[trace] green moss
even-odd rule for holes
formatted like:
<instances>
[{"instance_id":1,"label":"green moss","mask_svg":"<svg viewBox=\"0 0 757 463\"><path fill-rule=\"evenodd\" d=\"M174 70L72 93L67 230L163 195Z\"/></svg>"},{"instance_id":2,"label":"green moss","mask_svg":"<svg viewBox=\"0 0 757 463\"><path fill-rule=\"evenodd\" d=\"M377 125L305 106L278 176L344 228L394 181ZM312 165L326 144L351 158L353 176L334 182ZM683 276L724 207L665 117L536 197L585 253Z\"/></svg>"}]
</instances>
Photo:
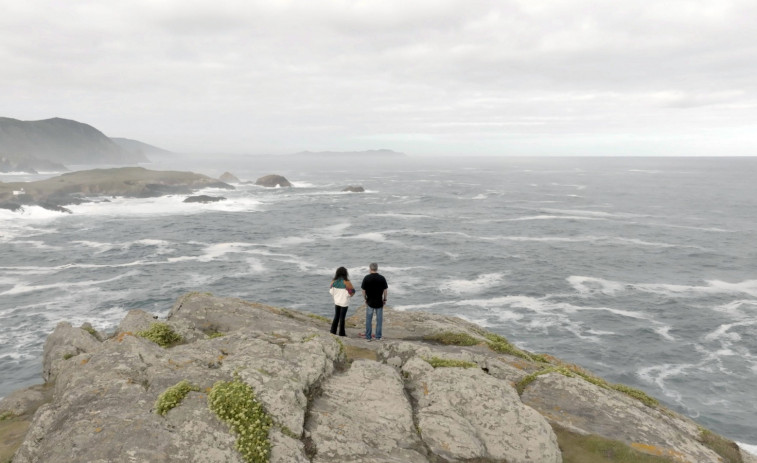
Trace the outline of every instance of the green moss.
<instances>
[{"instance_id":1,"label":"green moss","mask_svg":"<svg viewBox=\"0 0 757 463\"><path fill-rule=\"evenodd\" d=\"M14 413L10 411L7 411L0 414L0 422L4 421L9 420L15 417Z\"/></svg>"},{"instance_id":2,"label":"green moss","mask_svg":"<svg viewBox=\"0 0 757 463\"><path fill-rule=\"evenodd\" d=\"M640 401L646 405L653 408L658 406L659 402L655 399L649 396L641 390L628 386L621 384L612 384L611 387L613 389L623 393Z\"/></svg>"},{"instance_id":3,"label":"green moss","mask_svg":"<svg viewBox=\"0 0 757 463\"><path fill-rule=\"evenodd\" d=\"M558 426L554 426L555 431L562 454L563 463L669 463L677 461L674 455L667 457L652 455L638 451L621 442L608 439L595 435L580 435L576 433L572 433Z\"/></svg>"},{"instance_id":4,"label":"green moss","mask_svg":"<svg viewBox=\"0 0 757 463\"><path fill-rule=\"evenodd\" d=\"M160 415L164 415L169 411L179 405L190 391L196 391L200 389L193 385L186 380L184 380L171 387L170 387L160 394L154 405L155 413Z\"/></svg>"},{"instance_id":5,"label":"green moss","mask_svg":"<svg viewBox=\"0 0 757 463\"><path fill-rule=\"evenodd\" d=\"M167 323L159 322L151 323L150 329L144 331L138 332L137 335L154 342L163 347L169 347L177 344L183 341L183 338L172 329Z\"/></svg>"},{"instance_id":6,"label":"green moss","mask_svg":"<svg viewBox=\"0 0 757 463\"><path fill-rule=\"evenodd\" d=\"M328 323L330 323L333 321L322 315L307 313L305 314L310 318L320 321Z\"/></svg>"},{"instance_id":7,"label":"green moss","mask_svg":"<svg viewBox=\"0 0 757 463\"><path fill-rule=\"evenodd\" d=\"M253 388L241 381L240 377L235 377L233 381L226 382L222 381L216 383L211 390L208 397L209 408L221 419L226 422L237 435L236 447L247 463L261 463L269 461L271 445L267 435L273 421L256 399Z\"/></svg>"},{"instance_id":8,"label":"green moss","mask_svg":"<svg viewBox=\"0 0 757 463\"><path fill-rule=\"evenodd\" d=\"M433 357L431 358L424 358L425 361L435 368L444 367L474 368L478 366L476 363L459 360L445 359L437 357Z\"/></svg>"},{"instance_id":9,"label":"green moss","mask_svg":"<svg viewBox=\"0 0 757 463\"><path fill-rule=\"evenodd\" d=\"M86 325L87 326L83 326L80 328L86 331L94 337L99 339L99 336L97 332L92 326Z\"/></svg>"},{"instance_id":10,"label":"green moss","mask_svg":"<svg viewBox=\"0 0 757 463\"><path fill-rule=\"evenodd\" d=\"M481 341L465 333L447 331L425 336L423 338L424 341L429 341L447 345L470 346L475 345L480 343Z\"/></svg>"},{"instance_id":11,"label":"green moss","mask_svg":"<svg viewBox=\"0 0 757 463\"><path fill-rule=\"evenodd\" d=\"M317 333L313 333L313 334L307 336L303 338L301 342L304 343L305 343L316 338L318 335Z\"/></svg>"},{"instance_id":12,"label":"green moss","mask_svg":"<svg viewBox=\"0 0 757 463\"><path fill-rule=\"evenodd\" d=\"M300 436L296 434L290 429L287 426L283 425L278 425L279 428L283 434L291 438L296 440L300 440Z\"/></svg>"},{"instance_id":13,"label":"green moss","mask_svg":"<svg viewBox=\"0 0 757 463\"><path fill-rule=\"evenodd\" d=\"M484 335L488 341L487 344L490 349L496 352L511 355L531 361L542 361L543 356L536 356L519 349L513 345L505 338L494 333L485 332Z\"/></svg>"},{"instance_id":14,"label":"green moss","mask_svg":"<svg viewBox=\"0 0 757 463\"><path fill-rule=\"evenodd\" d=\"M576 365L557 365L548 367L533 373L525 377L516 384L516 389L521 396L527 386L535 380L539 376L554 372L559 373L568 377L579 377L588 382L604 389L615 390L635 399L652 408L657 407L659 402L642 391L622 384L610 384L605 380L596 376L592 375Z\"/></svg>"},{"instance_id":15,"label":"green moss","mask_svg":"<svg viewBox=\"0 0 757 463\"><path fill-rule=\"evenodd\" d=\"M213 339L225 336L225 333L218 332L214 332L209 334L208 335L209 339Z\"/></svg>"},{"instance_id":16,"label":"green moss","mask_svg":"<svg viewBox=\"0 0 757 463\"><path fill-rule=\"evenodd\" d=\"M65 360L67 360L75 356L76 355L69 353L65 353L62 358Z\"/></svg>"},{"instance_id":17,"label":"green moss","mask_svg":"<svg viewBox=\"0 0 757 463\"><path fill-rule=\"evenodd\" d=\"M741 452L738 445L734 442L724 438L704 428L700 428L700 436L699 440L702 444L711 449L723 458L726 463L743 463Z\"/></svg>"}]
</instances>

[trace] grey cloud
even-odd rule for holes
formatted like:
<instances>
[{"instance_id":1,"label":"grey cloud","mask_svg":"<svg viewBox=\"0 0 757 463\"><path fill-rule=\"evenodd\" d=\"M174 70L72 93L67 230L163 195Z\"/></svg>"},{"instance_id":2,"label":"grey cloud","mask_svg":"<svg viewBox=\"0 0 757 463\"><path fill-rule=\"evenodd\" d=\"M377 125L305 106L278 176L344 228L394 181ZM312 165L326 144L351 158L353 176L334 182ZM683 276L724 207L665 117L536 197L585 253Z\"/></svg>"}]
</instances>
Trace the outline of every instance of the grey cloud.
<instances>
[{"instance_id":1,"label":"grey cloud","mask_svg":"<svg viewBox=\"0 0 757 463\"><path fill-rule=\"evenodd\" d=\"M103 2L36 0L21 3L0 0L0 58L4 62L0 86L9 91L4 98L4 116L33 119L56 116L78 118L116 136L128 136L177 150L287 151L293 149L331 149L350 142L349 150L375 148L360 143L387 142L400 151L432 154L471 145L486 153L507 150L513 139L532 136L535 144L543 143L542 135L557 136L568 145L590 145L592 132L598 145L607 147L607 140L651 140L656 136L676 142L681 134L707 128L725 136L738 121L755 120L755 85L757 29L751 26L757 7L746 1L681 0L652 3L571 1L323 1L167 1Z\"/></svg>"}]
</instances>

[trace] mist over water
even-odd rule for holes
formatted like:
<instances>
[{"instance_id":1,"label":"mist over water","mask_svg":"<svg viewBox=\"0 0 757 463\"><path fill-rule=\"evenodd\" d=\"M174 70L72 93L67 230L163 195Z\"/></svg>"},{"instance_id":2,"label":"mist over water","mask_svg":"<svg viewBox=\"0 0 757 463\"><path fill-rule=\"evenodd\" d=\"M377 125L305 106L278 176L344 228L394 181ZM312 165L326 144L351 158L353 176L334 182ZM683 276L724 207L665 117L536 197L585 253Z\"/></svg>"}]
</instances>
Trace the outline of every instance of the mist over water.
<instances>
[{"instance_id":1,"label":"mist over water","mask_svg":"<svg viewBox=\"0 0 757 463\"><path fill-rule=\"evenodd\" d=\"M642 389L670 407L739 442L757 445L757 273L757 183L757 158L666 158L394 159L384 162L278 157L165 159L146 168L190 170L216 177L228 170L244 181L273 173L285 175L296 187L271 189L240 183L235 191L205 190L204 194L227 197L226 202L184 205L182 195L148 199L122 199L71 206L72 216L30 207L23 214L0 211L0 396L40 380L43 339L63 320L78 326L87 320L100 330L112 330L128 310L139 308L164 316L178 297L189 291L204 291L333 316L328 284L336 267L345 265L358 283L373 260L389 281L389 305L400 310L421 310L464 317L504 336L523 349L549 353L580 365L610 380ZM346 185L363 185L365 193L341 193ZM17 181L20 176L0 176L1 181Z\"/></svg>"}]
</instances>

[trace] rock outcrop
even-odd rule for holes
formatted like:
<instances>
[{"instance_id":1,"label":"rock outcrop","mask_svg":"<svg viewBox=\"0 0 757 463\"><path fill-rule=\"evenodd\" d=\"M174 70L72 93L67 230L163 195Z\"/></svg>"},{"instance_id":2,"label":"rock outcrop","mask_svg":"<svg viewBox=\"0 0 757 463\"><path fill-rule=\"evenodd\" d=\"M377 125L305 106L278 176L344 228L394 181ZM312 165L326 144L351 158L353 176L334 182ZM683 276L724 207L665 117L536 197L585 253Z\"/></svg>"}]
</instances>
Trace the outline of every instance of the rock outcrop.
<instances>
[{"instance_id":1,"label":"rock outcrop","mask_svg":"<svg viewBox=\"0 0 757 463\"><path fill-rule=\"evenodd\" d=\"M222 201L227 199L224 197L217 197L206 195L198 195L194 196L190 196L184 199L183 203L209 203Z\"/></svg>"},{"instance_id":2,"label":"rock outcrop","mask_svg":"<svg viewBox=\"0 0 757 463\"><path fill-rule=\"evenodd\" d=\"M271 174L273 175L268 175L258 178L255 182L256 185L266 187L272 188L279 187L292 187L291 183L283 176L279 175Z\"/></svg>"},{"instance_id":3,"label":"rock outcrop","mask_svg":"<svg viewBox=\"0 0 757 463\"><path fill-rule=\"evenodd\" d=\"M341 190L343 192L363 192L366 190L361 186L357 186L349 185Z\"/></svg>"},{"instance_id":4,"label":"rock outcrop","mask_svg":"<svg viewBox=\"0 0 757 463\"><path fill-rule=\"evenodd\" d=\"M41 181L29 182L0 183L0 207L14 209L22 205L39 205L49 208L85 202L88 198L110 196L139 197L155 197L170 194L189 194L198 189L211 188L234 189L234 187L206 176L190 172L168 171L154 171L139 167L122 167L124 168L98 169L73 172Z\"/></svg>"},{"instance_id":5,"label":"rock outcrop","mask_svg":"<svg viewBox=\"0 0 757 463\"><path fill-rule=\"evenodd\" d=\"M227 171L222 174L219 178L220 181L227 183L241 183L240 179L231 173Z\"/></svg>"},{"instance_id":6,"label":"rock outcrop","mask_svg":"<svg viewBox=\"0 0 757 463\"><path fill-rule=\"evenodd\" d=\"M369 343L358 337L360 314L348 319L348 338L328 334L329 320L311 314L195 292L178 299L165 321L141 310L132 310L109 338L87 326L76 328L61 322L47 340L44 352L44 385L21 391L0 401L0 415L8 423L26 423L28 430L12 462L242 462L247 461L296 462L403 462L416 463L463 462L560 463L572 442L565 437L591 435L637 451L666 456L670 462L715 463L726 460L702 443L705 430L692 421L647 400L646 404L616 388L602 387L602 380L587 380L587 373L555 358L521 351L500 337L458 318L415 312L396 312L386 307L384 332L390 340ZM230 407L252 404L253 408L235 410L231 426L216 415L223 390L238 391ZM261 432L264 440L250 447L250 436Z\"/></svg>"}]
</instances>

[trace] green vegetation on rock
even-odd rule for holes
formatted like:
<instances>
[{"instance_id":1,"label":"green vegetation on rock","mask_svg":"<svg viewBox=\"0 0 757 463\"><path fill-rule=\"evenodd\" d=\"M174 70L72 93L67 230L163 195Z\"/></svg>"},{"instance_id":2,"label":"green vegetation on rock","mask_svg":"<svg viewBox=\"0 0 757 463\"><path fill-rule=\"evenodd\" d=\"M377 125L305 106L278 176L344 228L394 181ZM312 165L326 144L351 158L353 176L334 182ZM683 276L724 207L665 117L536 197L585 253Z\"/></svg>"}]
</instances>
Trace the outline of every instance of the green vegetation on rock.
<instances>
[{"instance_id":1,"label":"green vegetation on rock","mask_svg":"<svg viewBox=\"0 0 757 463\"><path fill-rule=\"evenodd\" d=\"M445 359L437 357L432 357L430 358L424 358L425 361L435 368L446 367L474 368L478 366L478 365L472 362L465 361L461 360Z\"/></svg>"},{"instance_id":2,"label":"green vegetation on rock","mask_svg":"<svg viewBox=\"0 0 757 463\"><path fill-rule=\"evenodd\" d=\"M11 411L7 411L1 414L0 415L0 422L3 421L12 419L15 415Z\"/></svg>"},{"instance_id":3,"label":"green vegetation on rock","mask_svg":"<svg viewBox=\"0 0 757 463\"><path fill-rule=\"evenodd\" d=\"M559 426L553 426L562 452L563 463L670 463L678 461L671 456L671 458L644 453L634 449L622 442L608 439L595 435L582 435L570 432Z\"/></svg>"},{"instance_id":4,"label":"green vegetation on rock","mask_svg":"<svg viewBox=\"0 0 757 463\"><path fill-rule=\"evenodd\" d=\"M505 338L494 333L484 332L483 335L488 340L487 345L493 351L511 355L531 361L543 363L549 363L547 356L540 354L532 354L517 348L513 345Z\"/></svg>"},{"instance_id":5,"label":"green vegetation on rock","mask_svg":"<svg viewBox=\"0 0 757 463\"><path fill-rule=\"evenodd\" d=\"M214 332L209 334L208 335L209 339L213 339L225 336L225 333L218 332Z\"/></svg>"},{"instance_id":6,"label":"green vegetation on rock","mask_svg":"<svg viewBox=\"0 0 757 463\"><path fill-rule=\"evenodd\" d=\"M154 342L163 347L169 347L177 344L183 341L183 338L172 329L167 323L160 322L156 322L151 324L150 328L147 330L138 332L137 335Z\"/></svg>"},{"instance_id":7,"label":"green vegetation on rock","mask_svg":"<svg viewBox=\"0 0 757 463\"><path fill-rule=\"evenodd\" d=\"M257 400L253 388L240 380L236 375L233 381L220 381L215 384L208 395L209 408L222 420L226 422L237 435L236 448L247 463L263 463L269 461L271 445L267 435L272 424L272 420Z\"/></svg>"},{"instance_id":8,"label":"green vegetation on rock","mask_svg":"<svg viewBox=\"0 0 757 463\"><path fill-rule=\"evenodd\" d=\"M723 458L726 463L743 463L743 459L738 444L722 437L704 428L700 428L700 437L699 439L701 443L715 452Z\"/></svg>"},{"instance_id":9,"label":"green vegetation on rock","mask_svg":"<svg viewBox=\"0 0 757 463\"><path fill-rule=\"evenodd\" d=\"M527 386L530 384L539 376L555 372L568 377L579 377L588 382L604 389L608 389L615 390L635 399L652 408L658 406L659 402L642 391L622 384L610 384L605 380L590 374L576 365L571 365L565 364L548 367L528 375L516 384L516 388L519 394L522 395Z\"/></svg>"},{"instance_id":10,"label":"green vegetation on rock","mask_svg":"<svg viewBox=\"0 0 757 463\"><path fill-rule=\"evenodd\" d=\"M160 394L154 405L155 413L160 415L164 415L169 411L179 405L190 391L197 391L199 389L186 380L182 380L174 386L170 387Z\"/></svg>"},{"instance_id":11,"label":"green vegetation on rock","mask_svg":"<svg viewBox=\"0 0 757 463\"><path fill-rule=\"evenodd\" d=\"M441 332L422 337L424 341L428 341L435 342L446 345L471 346L481 343L481 341L465 333L447 331L445 332Z\"/></svg>"}]
</instances>

